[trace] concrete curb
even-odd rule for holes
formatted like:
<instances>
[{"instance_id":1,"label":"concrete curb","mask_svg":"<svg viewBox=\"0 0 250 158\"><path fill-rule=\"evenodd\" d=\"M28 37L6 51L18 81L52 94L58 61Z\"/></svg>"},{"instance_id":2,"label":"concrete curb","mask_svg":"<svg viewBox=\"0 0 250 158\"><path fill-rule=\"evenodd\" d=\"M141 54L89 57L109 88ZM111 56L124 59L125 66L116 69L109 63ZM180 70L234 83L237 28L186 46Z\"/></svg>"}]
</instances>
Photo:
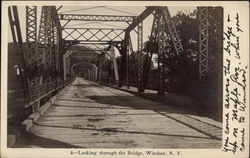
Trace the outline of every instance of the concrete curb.
<instances>
[{"instance_id":1,"label":"concrete curb","mask_svg":"<svg viewBox=\"0 0 250 158\"><path fill-rule=\"evenodd\" d=\"M54 96L51 98L50 98L48 102L42 105L37 111L38 112L33 113L26 119L22 122L18 131L16 135L10 134L6 137L8 137L8 142L7 146L9 147L13 147L19 139L20 140L24 135L25 137L25 133L29 131L30 127L31 128L35 121L37 121L51 106L54 103L58 96L59 96L67 89L68 89L71 84L72 83L70 83Z\"/></svg>"},{"instance_id":2,"label":"concrete curb","mask_svg":"<svg viewBox=\"0 0 250 158\"><path fill-rule=\"evenodd\" d=\"M38 111L30 115L27 119L22 122L21 126L22 130L28 131L31 127L33 124L33 122L37 121L40 116L46 111L47 111L50 106L54 103L55 97L55 96L53 97L46 103L38 109Z\"/></svg>"},{"instance_id":3,"label":"concrete curb","mask_svg":"<svg viewBox=\"0 0 250 158\"><path fill-rule=\"evenodd\" d=\"M21 126L21 130L29 131L29 130L32 126L34 122L38 120L44 113L45 112L52 106L50 105L53 105L58 96L60 96L69 86L68 84L67 86L54 96L53 97L49 99L49 101L40 107L37 112L34 113L30 115L27 119L22 122Z\"/></svg>"}]
</instances>

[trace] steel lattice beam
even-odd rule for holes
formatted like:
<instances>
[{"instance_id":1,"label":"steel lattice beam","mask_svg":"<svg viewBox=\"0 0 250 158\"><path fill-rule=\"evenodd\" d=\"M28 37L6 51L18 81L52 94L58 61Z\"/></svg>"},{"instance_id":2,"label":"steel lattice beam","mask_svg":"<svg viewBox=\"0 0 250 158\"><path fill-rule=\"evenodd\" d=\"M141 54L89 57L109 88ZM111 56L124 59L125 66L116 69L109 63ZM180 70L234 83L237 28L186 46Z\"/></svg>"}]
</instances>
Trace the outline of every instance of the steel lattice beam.
<instances>
[{"instance_id":1,"label":"steel lattice beam","mask_svg":"<svg viewBox=\"0 0 250 158\"><path fill-rule=\"evenodd\" d=\"M164 15L164 19L166 23L168 30L169 33L172 41L175 48L176 54L179 55L183 50L183 48L178 34L176 30L175 25L171 17L170 13L168 9L168 7L160 7L161 10L163 15Z\"/></svg>"},{"instance_id":2,"label":"steel lattice beam","mask_svg":"<svg viewBox=\"0 0 250 158\"><path fill-rule=\"evenodd\" d=\"M42 7L40 23L39 28L38 38L38 42L37 55L36 54L37 58L38 70L39 76L42 75L42 65L46 64L44 62L45 55L43 58L43 54L47 53L45 52L44 52L46 48L47 44L47 31L48 33L46 25L47 21L47 14L46 16L47 11L47 7L42 6L44 7Z\"/></svg>"},{"instance_id":3,"label":"steel lattice beam","mask_svg":"<svg viewBox=\"0 0 250 158\"><path fill-rule=\"evenodd\" d=\"M156 52L158 37L158 25L160 16L159 15L159 11L156 11L154 15L156 15L153 20L149 42L150 46L147 47L150 47L150 50L147 50L146 58L144 63L143 66L143 73L141 83L141 90L144 91L145 89L148 78L149 70L151 65L151 61L152 59L153 53L157 53Z\"/></svg>"},{"instance_id":4,"label":"steel lattice beam","mask_svg":"<svg viewBox=\"0 0 250 158\"><path fill-rule=\"evenodd\" d=\"M164 95L164 91L165 91L164 87L165 77L165 57L166 53L165 46L166 41L165 34L166 25L163 16L159 15L157 16L160 16L158 26L158 94L160 95Z\"/></svg>"},{"instance_id":5,"label":"steel lattice beam","mask_svg":"<svg viewBox=\"0 0 250 158\"><path fill-rule=\"evenodd\" d=\"M129 25L126 29L125 31L129 33L131 31L137 26L146 18L157 9L159 8L157 7L147 7L134 21L134 22Z\"/></svg>"},{"instance_id":6,"label":"steel lattice beam","mask_svg":"<svg viewBox=\"0 0 250 158\"><path fill-rule=\"evenodd\" d=\"M31 6L33 7L26 6L26 40L29 44L30 43L34 42L35 43L37 39L37 7L35 6Z\"/></svg>"},{"instance_id":7,"label":"steel lattice beam","mask_svg":"<svg viewBox=\"0 0 250 158\"><path fill-rule=\"evenodd\" d=\"M48 46L48 25L49 7L47 6L42 6L41 16L39 28L38 39L38 47L37 54L38 60L37 58L38 69L39 83L42 84L43 84L43 80L45 76L44 77L47 68L48 66L48 53L49 55Z\"/></svg>"},{"instance_id":8,"label":"steel lattice beam","mask_svg":"<svg viewBox=\"0 0 250 158\"><path fill-rule=\"evenodd\" d=\"M208 43L208 25L209 27L208 18L208 8L206 7L198 7L198 11L199 25L199 79L201 79L206 76L206 75L208 72L209 60Z\"/></svg>"},{"instance_id":9,"label":"steel lattice beam","mask_svg":"<svg viewBox=\"0 0 250 158\"><path fill-rule=\"evenodd\" d=\"M156 11L155 13L156 17L155 15L154 17L151 30L150 38L150 42L155 43L156 43L158 39L157 40L158 32L158 25L160 16L159 15L159 11Z\"/></svg>"},{"instance_id":10,"label":"steel lattice beam","mask_svg":"<svg viewBox=\"0 0 250 158\"><path fill-rule=\"evenodd\" d=\"M42 6L42 10L40 24L38 38L38 48L37 53L38 61L37 59L38 65L39 79L40 84L44 83L42 82L47 82L56 81L57 77L57 66L59 50L58 44L60 39L59 36L60 32L59 27L59 22L57 18L56 19L57 14L55 6Z\"/></svg>"},{"instance_id":11,"label":"steel lattice beam","mask_svg":"<svg viewBox=\"0 0 250 158\"><path fill-rule=\"evenodd\" d=\"M68 50L72 50L87 51L109 51L110 47L110 44L108 43L81 43L77 45L72 47L68 48ZM81 48L81 46L83 47L85 48Z\"/></svg>"},{"instance_id":12,"label":"steel lattice beam","mask_svg":"<svg viewBox=\"0 0 250 158\"><path fill-rule=\"evenodd\" d=\"M62 8L62 6L60 6L60 7L56 9L54 5L53 7L53 11L52 9L53 13L52 11L53 21L55 22L54 26L55 24L55 34L56 38L55 36L56 42L55 40L56 48L56 67L58 74L62 79L63 76L63 60L62 55L64 50L63 49L63 45L62 41L63 43L62 36L62 27L57 13L60 8Z\"/></svg>"},{"instance_id":13,"label":"steel lattice beam","mask_svg":"<svg viewBox=\"0 0 250 158\"><path fill-rule=\"evenodd\" d=\"M62 31L64 37L62 38L65 40L69 40L69 41L73 40L82 41L94 41L103 42L118 41L122 41L124 36L124 30L122 29L117 29L99 28L63 28Z\"/></svg>"},{"instance_id":14,"label":"steel lattice beam","mask_svg":"<svg viewBox=\"0 0 250 158\"><path fill-rule=\"evenodd\" d=\"M57 77L57 53L58 53L56 45L57 41L58 30L57 31L57 27L58 29L56 20L54 17L55 17L56 8L55 7L51 7L51 28L50 26L51 32L51 41L50 45L51 49L50 60L51 67L50 71L51 75L51 81L56 81Z\"/></svg>"},{"instance_id":15,"label":"steel lattice beam","mask_svg":"<svg viewBox=\"0 0 250 158\"><path fill-rule=\"evenodd\" d=\"M154 19L151 34L149 42L150 46L150 52L147 52L146 59L144 63L144 69L141 82L141 91L144 91L146 84L150 65L152 56L152 54L155 50L152 48L157 47L158 47L158 94L160 95L164 95L165 75L165 71L167 70L166 63L171 55L175 55L176 54L170 52L171 44L170 45L171 41L175 49L177 55L179 55L183 50L183 48L174 23L171 17L169 12L168 7L157 7L151 9L155 10L154 17ZM125 30L129 29L130 30L134 27L130 26ZM144 17L139 16L141 19L137 18L139 20L143 19ZM150 11L144 14L148 16ZM138 25L138 23L135 23L136 21L134 23Z\"/></svg>"},{"instance_id":16,"label":"steel lattice beam","mask_svg":"<svg viewBox=\"0 0 250 158\"><path fill-rule=\"evenodd\" d=\"M144 60L143 49L143 23L140 23L138 26L138 52L136 53L137 65L137 75L138 91L140 92L142 91L141 87L141 83L143 72L143 64Z\"/></svg>"},{"instance_id":17,"label":"steel lattice beam","mask_svg":"<svg viewBox=\"0 0 250 158\"><path fill-rule=\"evenodd\" d=\"M107 21L124 22L133 22L136 17L137 16L126 16L110 15L90 15L74 14L59 14L59 19L62 20L67 20L84 21Z\"/></svg>"},{"instance_id":18,"label":"steel lattice beam","mask_svg":"<svg viewBox=\"0 0 250 158\"><path fill-rule=\"evenodd\" d=\"M26 6L26 40L27 46L26 55L25 61L26 61L29 79L29 85L32 86L36 85L36 78L35 80L36 72L36 56L37 38L37 7L35 6L29 7L31 6Z\"/></svg>"},{"instance_id":19,"label":"steel lattice beam","mask_svg":"<svg viewBox=\"0 0 250 158\"><path fill-rule=\"evenodd\" d=\"M50 43L51 51L51 61L50 59L51 67L51 79L52 81L56 81L57 80L58 72L60 71L59 66L60 68L60 63L62 63L62 61L61 56L62 58L61 50L60 45L61 47L61 37L60 22L57 15L57 10L55 6L51 6L51 28L50 26L51 32L51 45Z\"/></svg>"}]
</instances>

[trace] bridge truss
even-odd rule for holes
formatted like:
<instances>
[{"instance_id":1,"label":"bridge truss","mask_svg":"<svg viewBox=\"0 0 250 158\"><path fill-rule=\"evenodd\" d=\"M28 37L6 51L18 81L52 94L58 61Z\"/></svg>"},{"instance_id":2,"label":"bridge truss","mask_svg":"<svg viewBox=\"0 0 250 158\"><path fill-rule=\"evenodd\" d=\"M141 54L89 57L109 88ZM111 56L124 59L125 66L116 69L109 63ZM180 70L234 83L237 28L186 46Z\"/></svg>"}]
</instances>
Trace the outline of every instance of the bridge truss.
<instances>
[{"instance_id":1,"label":"bridge truss","mask_svg":"<svg viewBox=\"0 0 250 158\"><path fill-rule=\"evenodd\" d=\"M135 62L131 63L136 70L135 75L136 75L138 91L143 92L146 86L152 57L155 52L158 56L158 95L164 95L165 77L165 73L167 69L166 63L171 55L178 55L184 52L181 41L169 12L168 7L160 7L152 6L148 7L138 16L98 15L66 14L58 14L58 9L54 6L42 6L40 21L39 26L37 22L37 6L26 6L26 39L27 43L25 56L22 51L18 53L23 57L23 72L22 83L26 88L47 83L56 82L63 79L63 56L73 45L80 44L89 49L102 52L108 51L111 47L111 45L116 47L119 51L122 57L122 62L119 74L119 86L124 85L126 80L128 86L128 54L133 54ZM199 8L200 30L200 78L204 77L208 69L208 45L207 40L208 32L207 12L206 7ZM124 29L102 28L85 28L69 27L69 23L73 21L86 21L97 22L103 21L107 22L111 21L128 23L128 27ZM18 37L18 39L13 38L14 42L19 43L19 47L22 47L21 31L18 20L18 16L15 5L9 8L10 25L13 37ZM154 49L144 52L143 49L143 20L152 14L154 15L150 38L149 39ZM137 32L138 46L138 51L134 52L132 45L130 34L131 30ZM174 46L175 52L170 51L170 46ZM62 20L65 22L63 26L61 24ZM15 8L13 12L10 8ZM15 16L11 16L12 12Z\"/></svg>"}]
</instances>

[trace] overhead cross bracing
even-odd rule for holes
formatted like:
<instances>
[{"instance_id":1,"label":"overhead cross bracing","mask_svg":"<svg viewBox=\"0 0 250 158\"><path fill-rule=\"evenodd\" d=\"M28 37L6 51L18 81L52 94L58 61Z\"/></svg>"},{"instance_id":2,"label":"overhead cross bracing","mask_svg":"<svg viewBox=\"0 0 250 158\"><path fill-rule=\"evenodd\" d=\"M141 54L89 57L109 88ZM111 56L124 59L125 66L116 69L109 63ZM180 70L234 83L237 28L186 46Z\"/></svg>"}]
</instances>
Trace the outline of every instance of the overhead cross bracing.
<instances>
[{"instance_id":1,"label":"overhead cross bracing","mask_svg":"<svg viewBox=\"0 0 250 158\"><path fill-rule=\"evenodd\" d=\"M99 51L103 52L105 51L109 51L110 47L110 44L108 43L80 43L75 45L74 45L69 48L69 50L73 50L86 51L92 50L93 51Z\"/></svg>"},{"instance_id":2,"label":"overhead cross bracing","mask_svg":"<svg viewBox=\"0 0 250 158\"><path fill-rule=\"evenodd\" d=\"M87 15L79 14L58 14L60 21L64 22L62 29L62 35L64 43L68 43L67 49L72 44L77 44L77 42L83 43L90 42L94 42L96 43L101 42L105 42L109 44L109 49L113 46L117 47L120 53L120 54L124 54L124 46L125 28L131 24L138 16L118 15L93 15L85 14ZM87 47L94 51L99 51L110 52L106 49L100 49L100 46L96 47L96 45L91 47ZM82 25L96 25L102 25L107 27L105 28L78 27ZM115 71L118 71L115 59L113 59L115 56L109 53L107 53L114 64ZM107 9L128 14L128 12L122 11L115 9L104 7ZM123 29L117 25L111 24L107 22L114 22L122 24ZM121 75L121 81L117 81L121 87L124 79ZM124 63L120 71L125 70L125 65ZM75 23L81 21L89 23ZM142 39L142 30L139 38ZM116 78L118 78L118 72L116 72ZM124 74L122 71L120 75ZM86 9L92 9L91 7ZM138 33L134 28L136 33ZM142 45L142 41L141 44Z\"/></svg>"},{"instance_id":3,"label":"overhead cross bracing","mask_svg":"<svg viewBox=\"0 0 250 158\"><path fill-rule=\"evenodd\" d=\"M89 15L73 14L60 14L58 15L60 20L64 20L77 21L107 21L124 22L133 22L136 17L137 16L127 16L111 15Z\"/></svg>"},{"instance_id":4,"label":"overhead cross bracing","mask_svg":"<svg viewBox=\"0 0 250 158\"><path fill-rule=\"evenodd\" d=\"M128 56L128 51L130 51L132 47L125 48L127 44L132 44L132 42L128 42L125 40L130 39L130 33L133 29L136 32L138 40L137 45L138 51L135 55L135 63L134 63L136 70L135 74L137 77L138 90L143 92L143 88L146 82L147 74L147 67L143 66L148 64L144 62L143 47L143 29L142 24L143 20L149 16L149 15L154 14L154 16L158 16L162 15L168 28L168 30L162 30L170 36L175 47L177 55L182 49L180 40L176 31L167 7L154 7L150 6L145 9L139 16L117 15L109 15L69 14L62 13L52 18L51 16L46 17L45 13L49 14L50 10L45 12L46 7L44 7L42 16L41 20L52 19L59 21L61 39L64 50L64 55L66 50L70 48L71 45L87 42L106 42L110 44L113 42L119 42L117 43L113 43L114 46L118 48L122 56L123 62L120 75L121 75L120 87L124 82L125 75L123 71L129 71L124 66L129 64L126 64L126 53ZM89 21L98 24L109 26L110 27L102 28L78 27L76 26L82 24L72 24L73 21ZM111 28L113 25L107 23L103 24L100 22L119 22L126 23L128 26L123 29ZM50 36L50 30L46 31L42 30L43 32L40 31L38 39L45 44L47 44L46 40L41 40L40 36L45 37L47 32ZM95 46L94 50L103 50L96 47ZM44 62L48 61L45 54ZM40 27L40 29L48 29L45 27ZM63 26L60 23L63 21L65 21ZM47 23L50 28L51 23ZM59 30L59 29L55 29L55 31ZM58 40L55 37L54 40ZM94 9L92 8L86 8L89 9ZM83 23L86 25L87 23ZM134 51L133 49L131 53Z\"/></svg>"},{"instance_id":5,"label":"overhead cross bracing","mask_svg":"<svg viewBox=\"0 0 250 158\"><path fill-rule=\"evenodd\" d=\"M119 41L123 40L124 34L124 30L122 29L117 29L99 28L62 28L63 39L65 40L69 40L86 41L99 41L104 42L115 41Z\"/></svg>"},{"instance_id":6,"label":"overhead cross bracing","mask_svg":"<svg viewBox=\"0 0 250 158\"><path fill-rule=\"evenodd\" d=\"M26 7L26 29L27 53L25 55L25 63L28 67L25 71L28 76L27 82L33 86L44 83L54 81L63 76L63 57L68 50L75 51L90 51L109 52L114 51L114 47L118 50L121 56L121 63L119 69L119 78L120 76L119 86L125 85L125 83L129 84L128 80L131 75L136 76L136 83L139 93L143 91L147 83L147 79L149 74L149 67L151 63L153 54L156 54L158 58L158 82L158 90L159 94L163 94L165 90L164 87L166 81L164 71L168 69L166 63L172 55L177 56L186 52L183 49L182 42L169 11L168 7L154 6L148 6L140 15L106 15L74 14L64 13L58 14L58 9L54 6L42 6L40 23L37 23L37 11L36 7ZM143 30L143 21L152 14L154 18L154 20L149 41L154 44L151 46L157 49L144 51ZM200 75L205 76L208 70L208 44L201 37L200 48ZM200 11L201 27L205 29L200 29L200 37L207 36L204 19L205 13ZM103 22L107 27L88 27L86 22L84 27L80 27L81 24L75 24L73 21L93 22L92 25L101 26ZM107 22L113 22L122 23L123 28L114 28ZM134 29L136 34L136 39L131 40L131 33ZM129 65L133 67L133 73L129 74ZM133 41L137 41L137 45L132 46ZM81 48L71 46L78 45L81 44ZM168 50L172 45L174 49ZM62 21L64 21L64 25L61 25ZM129 61L132 56L133 60ZM93 7L97 9L101 7ZM15 21L11 23L13 25Z\"/></svg>"}]
</instances>

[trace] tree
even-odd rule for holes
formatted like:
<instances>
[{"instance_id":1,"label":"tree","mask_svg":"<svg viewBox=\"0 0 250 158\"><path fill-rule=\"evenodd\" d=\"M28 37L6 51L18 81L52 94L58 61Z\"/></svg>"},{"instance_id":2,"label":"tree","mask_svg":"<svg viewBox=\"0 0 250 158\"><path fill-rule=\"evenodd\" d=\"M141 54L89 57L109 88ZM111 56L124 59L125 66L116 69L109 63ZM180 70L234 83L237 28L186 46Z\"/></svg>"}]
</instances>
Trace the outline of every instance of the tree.
<instances>
[{"instance_id":1,"label":"tree","mask_svg":"<svg viewBox=\"0 0 250 158\"><path fill-rule=\"evenodd\" d=\"M166 78L170 79L170 81L173 81L171 85L174 85L175 90L181 91L183 92L188 91L189 87L193 85L198 78L198 46L199 30L199 26L198 21L195 15L197 11L195 9L192 13L188 14L179 11L176 15L172 17L173 20L176 26L176 29L182 44L183 48L184 51L179 54L180 55L170 56L170 57L165 63L167 67L168 70L166 74ZM175 50L172 42L171 45L170 51L175 52Z\"/></svg>"}]
</instances>

